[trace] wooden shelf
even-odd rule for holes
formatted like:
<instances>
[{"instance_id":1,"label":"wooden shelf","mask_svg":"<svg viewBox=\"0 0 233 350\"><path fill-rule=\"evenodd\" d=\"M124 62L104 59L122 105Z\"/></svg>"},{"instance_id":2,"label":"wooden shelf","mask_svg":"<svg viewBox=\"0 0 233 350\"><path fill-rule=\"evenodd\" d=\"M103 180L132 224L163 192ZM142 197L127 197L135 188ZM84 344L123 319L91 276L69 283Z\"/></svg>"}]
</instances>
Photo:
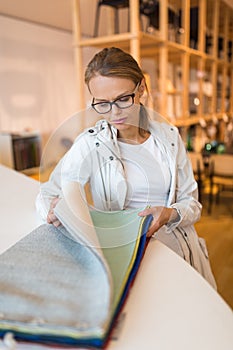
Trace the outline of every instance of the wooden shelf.
<instances>
[{"instance_id":1,"label":"wooden shelf","mask_svg":"<svg viewBox=\"0 0 233 350\"><path fill-rule=\"evenodd\" d=\"M160 0L159 19L159 29L154 29L152 33L142 31L139 13L139 0L130 0L129 12L130 24L130 31L125 33L105 35L95 38L86 39L82 37L80 25L81 6L85 6L85 0L73 0L74 24L74 45L78 76L82 75L83 64L81 50L85 47L92 47L99 48L117 46L131 53L139 63L145 58L152 60L158 73L156 88L159 95L159 102L153 107L159 112L178 126L187 126L199 123L200 119L209 121L214 118L221 119L227 114L233 117L233 9L222 0L191 0L187 1L175 0ZM177 14L182 14L180 24L182 30L178 36L176 29L168 27L170 9ZM192 84L197 86L195 96L198 100L195 114L191 111L190 100L192 96L190 88ZM85 108L86 102L84 96L83 82L79 78L78 87L80 109ZM174 86L174 91L167 91L166 84L168 78ZM193 20L193 10L198 16L198 22ZM173 104L172 115L169 114L169 103ZM231 54L228 46L231 42ZM211 47L206 45L211 41ZM174 40L169 40L172 35ZM197 36L195 40L193 32Z\"/></svg>"},{"instance_id":2,"label":"wooden shelf","mask_svg":"<svg viewBox=\"0 0 233 350\"><path fill-rule=\"evenodd\" d=\"M201 120L203 120L207 122L210 121L214 120L212 119L214 118L218 120L221 120L226 115L220 114L215 114L214 116L212 115L203 115L201 119L198 115L193 115L187 118L187 117L182 119L182 118L177 119L175 124L176 124L177 127L181 127L183 126L185 127L197 124L200 124Z\"/></svg>"}]
</instances>

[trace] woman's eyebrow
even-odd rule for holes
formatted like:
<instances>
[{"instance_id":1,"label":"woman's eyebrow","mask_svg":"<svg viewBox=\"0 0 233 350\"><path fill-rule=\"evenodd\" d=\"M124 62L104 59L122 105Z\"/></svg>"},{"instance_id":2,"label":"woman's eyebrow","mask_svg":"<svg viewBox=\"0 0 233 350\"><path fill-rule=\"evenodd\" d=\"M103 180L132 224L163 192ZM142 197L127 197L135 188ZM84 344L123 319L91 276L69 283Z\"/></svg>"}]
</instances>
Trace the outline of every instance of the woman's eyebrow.
<instances>
[{"instance_id":1,"label":"woman's eyebrow","mask_svg":"<svg viewBox=\"0 0 233 350\"><path fill-rule=\"evenodd\" d=\"M133 93L129 91L125 91L125 92L120 94L113 99L112 100L97 98L94 97L95 102L96 101L103 102L108 102L115 101L117 99L127 95L128 95Z\"/></svg>"}]
</instances>

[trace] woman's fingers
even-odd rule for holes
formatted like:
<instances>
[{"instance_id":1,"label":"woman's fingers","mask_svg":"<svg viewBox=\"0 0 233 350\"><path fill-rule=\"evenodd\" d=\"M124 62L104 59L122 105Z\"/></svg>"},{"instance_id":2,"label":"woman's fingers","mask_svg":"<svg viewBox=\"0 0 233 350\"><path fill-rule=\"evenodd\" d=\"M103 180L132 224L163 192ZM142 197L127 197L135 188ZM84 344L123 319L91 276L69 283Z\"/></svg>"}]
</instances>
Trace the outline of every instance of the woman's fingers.
<instances>
[{"instance_id":1,"label":"woman's fingers","mask_svg":"<svg viewBox=\"0 0 233 350\"><path fill-rule=\"evenodd\" d=\"M145 209L138 213L139 216L142 216L153 215L153 208L148 208L146 209Z\"/></svg>"},{"instance_id":2,"label":"woman's fingers","mask_svg":"<svg viewBox=\"0 0 233 350\"><path fill-rule=\"evenodd\" d=\"M147 237L150 237L155 233L164 225L168 222L174 209L170 208L163 207L161 206L156 206L158 207L154 207L148 208L138 213L139 216L143 216L152 215L153 217L151 224L147 233Z\"/></svg>"},{"instance_id":3,"label":"woman's fingers","mask_svg":"<svg viewBox=\"0 0 233 350\"><path fill-rule=\"evenodd\" d=\"M53 213L49 213L47 217L47 223L52 224L56 227L59 227L57 226L61 225L61 223Z\"/></svg>"},{"instance_id":4,"label":"woman's fingers","mask_svg":"<svg viewBox=\"0 0 233 350\"><path fill-rule=\"evenodd\" d=\"M57 204L60 199L60 198L56 197L58 198L54 198L51 203L50 209L47 217L47 223L52 224L56 227L60 226L61 224L61 222L59 221L54 213L54 208L55 208Z\"/></svg>"}]
</instances>

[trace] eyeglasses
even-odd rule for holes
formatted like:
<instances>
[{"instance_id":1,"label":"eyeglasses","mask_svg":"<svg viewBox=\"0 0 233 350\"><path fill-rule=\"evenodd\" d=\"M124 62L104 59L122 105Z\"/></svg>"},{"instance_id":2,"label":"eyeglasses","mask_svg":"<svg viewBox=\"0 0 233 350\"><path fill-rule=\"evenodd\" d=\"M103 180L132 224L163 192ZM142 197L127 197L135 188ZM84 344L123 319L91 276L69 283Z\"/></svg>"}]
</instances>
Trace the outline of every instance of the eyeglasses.
<instances>
[{"instance_id":1,"label":"eyeglasses","mask_svg":"<svg viewBox=\"0 0 233 350\"><path fill-rule=\"evenodd\" d=\"M108 113L112 110L112 106L115 105L119 108L122 109L126 109L132 106L134 103L135 94L138 88L140 83L138 83L136 87L133 92L133 93L122 96L118 98L111 102L112 101L106 101L94 103L94 97L91 106L96 112L100 114L104 114Z\"/></svg>"}]
</instances>

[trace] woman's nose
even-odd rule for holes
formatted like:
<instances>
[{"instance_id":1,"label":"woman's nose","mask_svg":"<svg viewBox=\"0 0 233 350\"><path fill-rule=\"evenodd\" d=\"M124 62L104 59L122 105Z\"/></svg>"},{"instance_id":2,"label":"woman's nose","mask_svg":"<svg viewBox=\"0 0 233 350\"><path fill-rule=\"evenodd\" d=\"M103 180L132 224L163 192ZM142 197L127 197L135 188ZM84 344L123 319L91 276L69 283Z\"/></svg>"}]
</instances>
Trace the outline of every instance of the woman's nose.
<instances>
[{"instance_id":1,"label":"woman's nose","mask_svg":"<svg viewBox=\"0 0 233 350\"><path fill-rule=\"evenodd\" d=\"M115 104L112 104L112 111L111 111L113 115L117 115L121 114L122 110Z\"/></svg>"}]
</instances>

